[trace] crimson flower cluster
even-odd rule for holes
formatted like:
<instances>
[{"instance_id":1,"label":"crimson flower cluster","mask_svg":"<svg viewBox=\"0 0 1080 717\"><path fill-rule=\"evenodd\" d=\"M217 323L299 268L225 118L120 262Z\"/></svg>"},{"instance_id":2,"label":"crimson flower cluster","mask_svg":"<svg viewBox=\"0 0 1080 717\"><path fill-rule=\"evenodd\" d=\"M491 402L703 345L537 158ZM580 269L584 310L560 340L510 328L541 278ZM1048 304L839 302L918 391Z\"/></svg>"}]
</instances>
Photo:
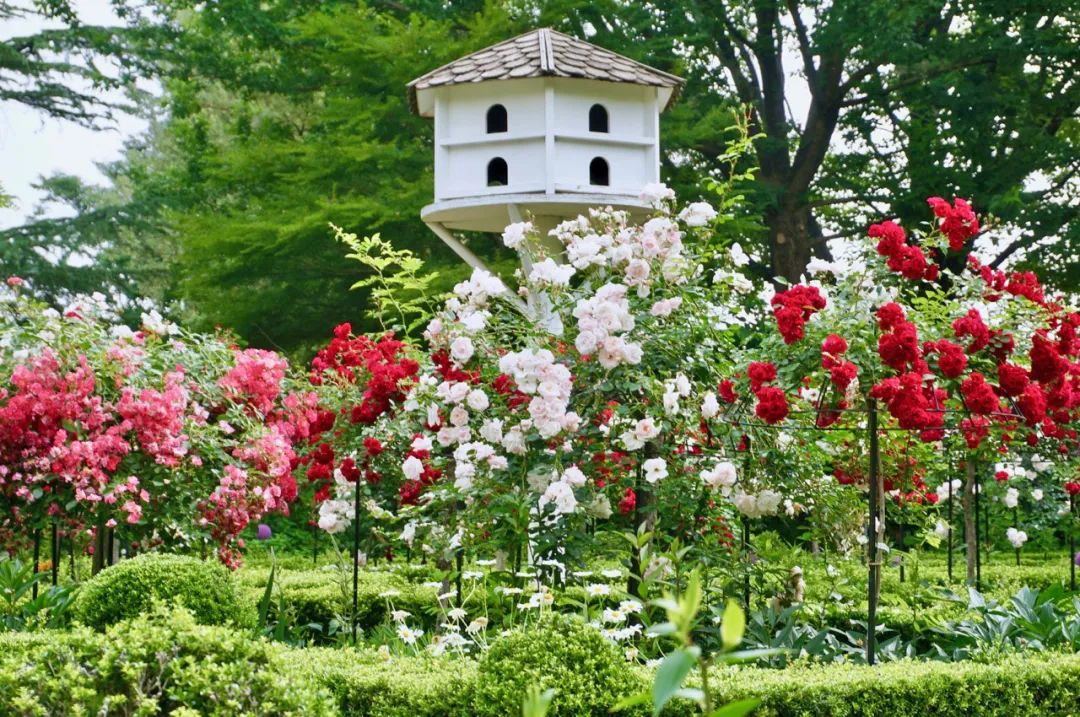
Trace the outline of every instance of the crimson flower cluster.
<instances>
[{"instance_id":1,"label":"crimson flower cluster","mask_svg":"<svg viewBox=\"0 0 1080 717\"><path fill-rule=\"evenodd\" d=\"M784 392L781 388L771 385L765 385L775 381L777 374L775 365L767 362L754 362L748 365L747 374L751 381L751 389L757 400L755 407L755 415L770 425L783 421L789 415L789 408L787 398Z\"/></svg>"},{"instance_id":2,"label":"crimson flower cluster","mask_svg":"<svg viewBox=\"0 0 1080 717\"><path fill-rule=\"evenodd\" d=\"M947 237L951 251L961 251L968 238L975 236L979 231L979 221L970 204L962 198L954 198L953 206L940 197L930 197L927 201L936 216L941 219L939 229Z\"/></svg>"},{"instance_id":3,"label":"crimson flower cluster","mask_svg":"<svg viewBox=\"0 0 1080 717\"><path fill-rule=\"evenodd\" d=\"M935 281L939 274L939 267L928 259L920 247L909 245L903 228L891 220L888 220L871 226L868 231L869 237L879 239L876 249L879 254L887 258L887 268L913 281L924 280Z\"/></svg>"},{"instance_id":4,"label":"crimson flower cluster","mask_svg":"<svg viewBox=\"0 0 1080 717\"><path fill-rule=\"evenodd\" d=\"M822 310L826 307L826 302L817 287L802 285L797 285L785 291L779 292L773 297L771 303L778 328L786 344L794 343L804 338L804 326L816 312Z\"/></svg>"}]
</instances>

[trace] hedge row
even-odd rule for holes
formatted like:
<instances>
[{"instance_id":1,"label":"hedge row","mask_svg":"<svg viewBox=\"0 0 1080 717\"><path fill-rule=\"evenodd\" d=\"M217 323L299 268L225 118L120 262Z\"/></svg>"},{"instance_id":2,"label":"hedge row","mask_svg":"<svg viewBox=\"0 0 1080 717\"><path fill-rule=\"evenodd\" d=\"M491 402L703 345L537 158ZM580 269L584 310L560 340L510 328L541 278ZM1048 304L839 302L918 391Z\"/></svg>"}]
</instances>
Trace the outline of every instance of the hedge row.
<instances>
[{"instance_id":1,"label":"hedge row","mask_svg":"<svg viewBox=\"0 0 1080 717\"><path fill-rule=\"evenodd\" d=\"M274 578L275 589L280 590L284 596L290 620L299 625L314 623L327 626L333 618L347 614L351 610L352 590L352 573L343 573L333 565L324 569L301 571L278 571ZM385 621L388 603L392 603L394 608L406 610L418 616L434 613L437 606L438 589L413 583L394 573L365 570L358 574L358 625L366 630ZM242 570L237 576L239 589L248 602L257 603L264 592L270 569ZM389 600L384 596L389 593L395 593Z\"/></svg>"},{"instance_id":2,"label":"hedge row","mask_svg":"<svg viewBox=\"0 0 1080 717\"><path fill-rule=\"evenodd\" d=\"M247 599L239 593L229 571L216 561L204 561L181 555L147 553L107 568L80 587L73 607L75 619L85 625L99 629L152 610L158 601L186 607L199 623L251 627L256 621L255 600Z\"/></svg>"},{"instance_id":3,"label":"hedge row","mask_svg":"<svg viewBox=\"0 0 1080 717\"><path fill-rule=\"evenodd\" d=\"M526 687L535 684L558 689L551 715L603 715L620 695L643 690L652 676L647 669L630 669L600 635L566 619L552 621L545 632L518 633L498 641L481 660L398 656L385 660L372 650L318 648L287 649L233 628L198 625L189 612L159 608L153 613L113 626L104 634L83 629L67 632L0 636L0 715L166 714L181 715L369 715L373 717L492 717L517 713ZM755 668L717 668L709 679L723 701L754 697L763 701L755 717L844 717L954 715L997 717L1030 714L1065 717L1080 712L1080 655L1033 654L1025 659L1015 655L991 664L967 663L899 662L871 668L847 665L801 665L782 670ZM691 703L679 702L664 714L694 715Z\"/></svg>"},{"instance_id":4,"label":"hedge row","mask_svg":"<svg viewBox=\"0 0 1080 717\"><path fill-rule=\"evenodd\" d=\"M248 631L199 624L189 611L158 606L153 612L113 626L103 633L84 628L61 632L0 634L0 715L79 717L95 715L174 715L178 717L216 716L229 717L337 715L337 698L320 684L293 676L280 660L286 649L261 639L255 640Z\"/></svg>"},{"instance_id":5,"label":"hedge row","mask_svg":"<svg viewBox=\"0 0 1080 717\"><path fill-rule=\"evenodd\" d=\"M1033 655L1026 657L1012 656L992 664L968 662L950 663L901 661L873 667L849 665L827 665L795 667L783 670L744 668L737 670L716 670L709 682L717 687L723 701L756 696L763 704L753 713L755 717L869 717L873 716L906 717L961 715L984 717L1014 717L1018 715L1039 715L1049 717L1066 717L1080 713L1080 655Z\"/></svg>"}]
</instances>

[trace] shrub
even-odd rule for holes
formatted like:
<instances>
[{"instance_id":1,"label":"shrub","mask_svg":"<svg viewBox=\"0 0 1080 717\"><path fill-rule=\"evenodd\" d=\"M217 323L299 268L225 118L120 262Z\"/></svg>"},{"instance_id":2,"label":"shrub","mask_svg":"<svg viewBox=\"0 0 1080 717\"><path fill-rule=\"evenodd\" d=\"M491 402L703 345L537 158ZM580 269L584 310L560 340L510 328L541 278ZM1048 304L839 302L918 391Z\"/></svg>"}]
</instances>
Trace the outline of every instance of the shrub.
<instances>
[{"instance_id":1,"label":"shrub","mask_svg":"<svg viewBox=\"0 0 1080 717\"><path fill-rule=\"evenodd\" d=\"M292 624L301 625L315 623L325 627L337 616L345 617L351 609L352 583L351 573L343 573L334 568L328 569L297 571L279 571L274 575L275 590L282 590ZM434 613L437 602L437 590L411 583L392 573L369 571L360 571L358 585L358 625L367 631L386 620L387 599L384 595L391 592L398 593L390 599L395 608L406 610L418 616ZM241 589L248 602L256 603L264 592L269 570L245 570L239 576Z\"/></svg>"},{"instance_id":2,"label":"shrub","mask_svg":"<svg viewBox=\"0 0 1080 717\"><path fill-rule=\"evenodd\" d=\"M1026 658L1015 656L990 664L970 662L952 663L902 661L871 667L850 665L802 666L779 670L748 668L737 670L716 669L710 680L723 702L756 696L763 704L753 713L754 717L808 717L812 715L829 715L833 717L866 717L884 715L891 717L924 717L928 715L963 715L983 717L1011 717L1022 714L1036 714L1047 717L1075 715L1080 699L1080 655L1033 655Z\"/></svg>"},{"instance_id":3,"label":"shrub","mask_svg":"<svg viewBox=\"0 0 1080 717\"><path fill-rule=\"evenodd\" d=\"M295 676L312 684L322 684L333 692L342 713L358 717L470 717L474 714L472 704L477 682L477 663L471 659L436 658L431 656L381 658L374 651L345 648L309 648L291 651L285 658L287 669ZM520 714L520 703L517 709L507 714Z\"/></svg>"},{"instance_id":4,"label":"shrub","mask_svg":"<svg viewBox=\"0 0 1080 717\"><path fill-rule=\"evenodd\" d=\"M622 655L596 630L576 620L558 615L549 615L541 625L513 633L496 641L480 661L473 708L476 715L500 716L519 713L527 689L533 685L557 688L550 715L605 715L620 698L639 689L640 685Z\"/></svg>"},{"instance_id":5,"label":"shrub","mask_svg":"<svg viewBox=\"0 0 1080 717\"><path fill-rule=\"evenodd\" d=\"M179 716L336 715L336 705L325 688L295 676L280 663L284 648L228 628L200 625L186 609L158 607L151 613L114 625L103 635L83 628L67 633L43 633L0 637L0 714L41 715L89 715L93 714L172 715Z\"/></svg>"},{"instance_id":6,"label":"shrub","mask_svg":"<svg viewBox=\"0 0 1080 717\"><path fill-rule=\"evenodd\" d=\"M219 564L182 556L150 553L123 561L104 570L81 587L75 603L75 619L86 625L100 629L151 610L156 600L184 605L202 624L235 624L239 626L254 625L254 604L241 598L227 569Z\"/></svg>"}]
</instances>

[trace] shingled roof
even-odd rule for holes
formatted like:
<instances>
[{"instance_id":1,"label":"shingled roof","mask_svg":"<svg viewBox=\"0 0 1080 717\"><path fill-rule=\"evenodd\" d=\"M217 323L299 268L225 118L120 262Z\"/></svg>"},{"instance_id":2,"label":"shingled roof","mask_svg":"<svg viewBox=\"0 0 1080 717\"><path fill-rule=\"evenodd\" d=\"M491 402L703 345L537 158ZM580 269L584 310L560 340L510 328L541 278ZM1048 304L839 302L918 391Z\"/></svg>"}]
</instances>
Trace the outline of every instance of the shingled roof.
<instances>
[{"instance_id":1,"label":"shingled roof","mask_svg":"<svg viewBox=\"0 0 1080 717\"><path fill-rule=\"evenodd\" d=\"M517 79L550 76L627 83L666 88L671 92L664 109L674 101L683 82L682 78L653 68L608 50L551 29L543 28L526 33L465 56L415 79L407 85L410 104L413 111L419 113L417 92L442 86L491 80Z\"/></svg>"}]
</instances>

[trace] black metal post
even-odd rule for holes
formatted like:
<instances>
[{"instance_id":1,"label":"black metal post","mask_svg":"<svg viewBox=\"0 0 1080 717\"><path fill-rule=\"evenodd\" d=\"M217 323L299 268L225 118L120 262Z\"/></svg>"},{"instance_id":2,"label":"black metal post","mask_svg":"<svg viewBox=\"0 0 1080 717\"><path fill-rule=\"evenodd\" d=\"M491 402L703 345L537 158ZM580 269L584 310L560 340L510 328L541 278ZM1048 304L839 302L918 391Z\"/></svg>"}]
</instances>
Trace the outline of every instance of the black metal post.
<instances>
[{"instance_id":1,"label":"black metal post","mask_svg":"<svg viewBox=\"0 0 1080 717\"><path fill-rule=\"evenodd\" d=\"M948 579L951 584L953 577L953 504L954 492L952 478L949 477L947 482L948 488L947 519L948 523L947 530L947 569ZM952 475L950 465L948 476Z\"/></svg>"},{"instance_id":2,"label":"black metal post","mask_svg":"<svg viewBox=\"0 0 1080 717\"><path fill-rule=\"evenodd\" d=\"M360 504L361 498L360 479L355 481L353 528L353 583L351 625L352 640L354 647L357 642L358 583L359 561L360 527Z\"/></svg>"},{"instance_id":3,"label":"black metal post","mask_svg":"<svg viewBox=\"0 0 1080 717\"><path fill-rule=\"evenodd\" d=\"M976 589L981 592L982 591L981 578L981 514L980 508L981 492L981 483L979 477L980 474L977 465L974 472L975 526L975 542L976 553L975 557L976 577Z\"/></svg>"},{"instance_id":4,"label":"black metal post","mask_svg":"<svg viewBox=\"0 0 1080 717\"><path fill-rule=\"evenodd\" d=\"M867 532L868 578L868 603L866 649L866 660L869 665L874 665L876 660L876 613L879 587L880 569L877 534L878 506L880 501L879 486L879 458L877 401L871 397L868 401L868 426L870 451L869 482L869 510Z\"/></svg>"},{"instance_id":5,"label":"black metal post","mask_svg":"<svg viewBox=\"0 0 1080 717\"><path fill-rule=\"evenodd\" d=\"M1019 513L1018 506L1014 506L1013 511L1013 523L1017 530L1019 530ZM1020 566L1021 562L1021 550L1018 546L1015 550L1015 556L1016 566Z\"/></svg>"},{"instance_id":6,"label":"black metal post","mask_svg":"<svg viewBox=\"0 0 1080 717\"><path fill-rule=\"evenodd\" d=\"M33 557L34 571L35 577L40 571L40 559L41 537L41 530L35 527L33 534ZM32 598L35 599L38 597L38 582L35 580L32 587Z\"/></svg>"},{"instance_id":7,"label":"black metal post","mask_svg":"<svg viewBox=\"0 0 1080 717\"><path fill-rule=\"evenodd\" d=\"M1077 564L1077 557L1075 540L1076 528L1075 503L1075 495L1070 494L1069 499L1070 521L1069 520L1070 580L1070 589L1075 592L1077 589L1076 572Z\"/></svg>"},{"instance_id":8,"label":"black metal post","mask_svg":"<svg viewBox=\"0 0 1080 717\"><path fill-rule=\"evenodd\" d=\"M52 549L51 582L53 586L58 586L58 576L60 557L60 543L58 523L54 517L51 528L51 547Z\"/></svg>"},{"instance_id":9,"label":"black metal post","mask_svg":"<svg viewBox=\"0 0 1080 717\"><path fill-rule=\"evenodd\" d=\"M751 568L749 557L749 552L750 530L749 519L746 515L742 515L742 548L744 575L743 584L743 599L745 612L749 615L751 598L751 578L750 574Z\"/></svg>"}]
</instances>

